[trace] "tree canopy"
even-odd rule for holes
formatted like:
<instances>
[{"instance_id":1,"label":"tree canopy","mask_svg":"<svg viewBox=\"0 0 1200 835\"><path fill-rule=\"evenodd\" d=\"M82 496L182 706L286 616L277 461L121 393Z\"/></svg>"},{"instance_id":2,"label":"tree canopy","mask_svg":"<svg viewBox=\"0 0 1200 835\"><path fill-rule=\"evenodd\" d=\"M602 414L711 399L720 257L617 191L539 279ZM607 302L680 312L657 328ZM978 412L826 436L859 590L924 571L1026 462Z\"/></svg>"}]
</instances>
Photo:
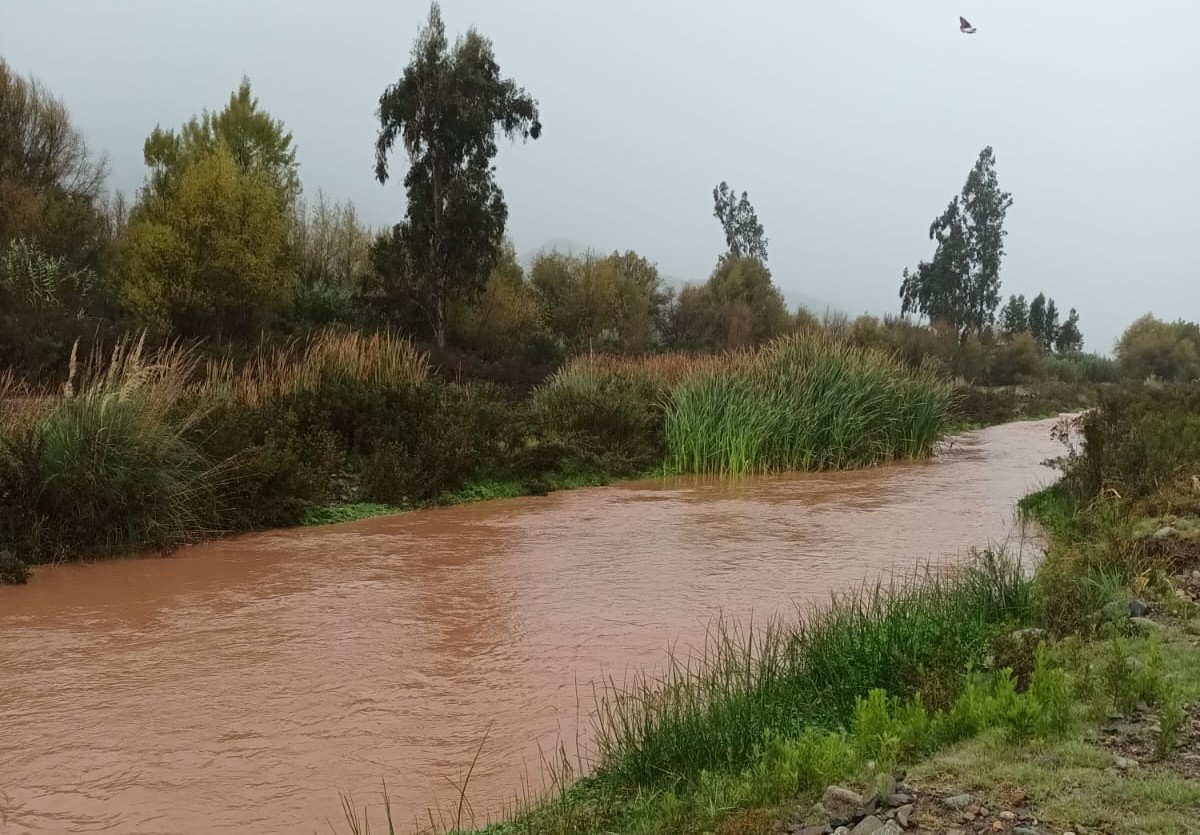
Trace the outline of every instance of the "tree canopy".
<instances>
[{"instance_id":1,"label":"tree canopy","mask_svg":"<svg viewBox=\"0 0 1200 835\"><path fill-rule=\"evenodd\" d=\"M179 131L155 128L144 143L144 159L152 171L146 188L157 194L165 194L193 161L212 152L220 146L227 149L241 173L260 175L275 188L282 205L289 205L301 193L296 152L291 133L277 120L260 108L258 99L253 96L249 79L244 77L237 90L232 93L224 109L214 114L206 110L183 125Z\"/></svg>"},{"instance_id":2,"label":"tree canopy","mask_svg":"<svg viewBox=\"0 0 1200 835\"><path fill-rule=\"evenodd\" d=\"M943 213L930 225L929 236L937 245L932 261L921 262L914 271L904 270L900 293L903 313L915 312L954 327L964 339L970 332L980 332L992 324L1000 297L1000 269L1004 251L1004 219L1013 202L1011 195L999 188L993 149L989 145L981 152L960 193L953 198Z\"/></svg>"},{"instance_id":3,"label":"tree canopy","mask_svg":"<svg viewBox=\"0 0 1200 835\"><path fill-rule=\"evenodd\" d=\"M745 190L739 196L723 181L713 189L714 215L721 223L726 239L729 256L735 258L754 258L766 263L768 240Z\"/></svg>"},{"instance_id":4,"label":"tree canopy","mask_svg":"<svg viewBox=\"0 0 1200 835\"><path fill-rule=\"evenodd\" d=\"M398 141L408 157L409 167L404 181L408 203L405 219L394 227L389 240L380 241L375 259L384 295L401 298L403 306L417 309L439 346L445 344L447 302L477 292L498 258L508 213L501 190L495 181L492 161L497 153L497 135L538 139L542 129L536 102L511 79L502 78L490 41L471 28L450 47L438 3L434 3L414 46L412 58L398 82L388 87L380 98L378 114L380 129L376 143L376 175L381 184L389 180L389 157Z\"/></svg>"},{"instance_id":5,"label":"tree canopy","mask_svg":"<svg viewBox=\"0 0 1200 835\"><path fill-rule=\"evenodd\" d=\"M124 309L144 324L163 331L191 335L250 335L287 299L296 275L289 245L293 206L300 188L291 133L261 108L245 78L222 111L193 117L177 132L156 127L144 144L144 157L150 172L131 215L121 251L117 282L118 295Z\"/></svg>"}]
</instances>

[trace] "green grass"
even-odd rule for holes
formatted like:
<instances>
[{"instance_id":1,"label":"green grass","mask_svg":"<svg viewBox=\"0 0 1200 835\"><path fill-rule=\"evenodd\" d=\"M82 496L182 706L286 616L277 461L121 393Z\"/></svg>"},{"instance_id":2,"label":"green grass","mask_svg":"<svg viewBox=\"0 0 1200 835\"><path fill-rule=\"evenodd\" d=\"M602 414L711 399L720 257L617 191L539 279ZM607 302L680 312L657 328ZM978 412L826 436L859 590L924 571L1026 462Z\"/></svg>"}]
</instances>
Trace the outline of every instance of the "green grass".
<instances>
[{"instance_id":1,"label":"green grass","mask_svg":"<svg viewBox=\"0 0 1200 835\"><path fill-rule=\"evenodd\" d=\"M667 468L678 472L735 474L774 471L801 471L863 467L895 459L928 456L949 425L952 405L950 387L929 374L912 371L893 358L810 333L778 340L752 359L699 369L670 390L666 405Z\"/></svg>"},{"instance_id":2,"label":"green grass","mask_svg":"<svg viewBox=\"0 0 1200 835\"><path fill-rule=\"evenodd\" d=\"M766 733L794 734L809 726L833 728L850 720L858 697L874 689L911 697L920 692L929 704L940 707L955 697L964 669L981 663L989 648L991 635L1003 624L1022 623L1032 614L1028 582L1014 564L986 555L975 564L946 576L923 574L837 596L825 607L807 612L799 621L743 629L727 624L717 626L698 660L672 660L663 676L641 678L619 691L611 687L599 696L597 779L631 787L667 786L707 770L745 767Z\"/></svg>"},{"instance_id":3,"label":"green grass","mask_svg":"<svg viewBox=\"0 0 1200 835\"><path fill-rule=\"evenodd\" d=\"M380 503L348 503L322 506L314 508L307 513L302 524L306 526L315 526L336 524L403 512L402 508Z\"/></svg>"}]
</instances>

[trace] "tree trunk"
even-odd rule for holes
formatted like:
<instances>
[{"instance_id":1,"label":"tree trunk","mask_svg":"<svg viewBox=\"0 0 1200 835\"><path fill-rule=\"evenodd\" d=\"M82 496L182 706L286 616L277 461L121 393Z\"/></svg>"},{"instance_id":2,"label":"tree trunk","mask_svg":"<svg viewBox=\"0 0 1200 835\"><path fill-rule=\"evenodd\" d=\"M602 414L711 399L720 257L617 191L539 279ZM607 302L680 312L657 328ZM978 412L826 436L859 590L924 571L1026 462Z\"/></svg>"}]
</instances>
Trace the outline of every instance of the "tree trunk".
<instances>
[{"instance_id":1,"label":"tree trunk","mask_svg":"<svg viewBox=\"0 0 1200 835\"><path fill-rule=\"evenodd\" d=\"M439 295L434 302L434 315L433 328L435 343L440 348L446 347L446 323L444 295Z\"/></svg>"}]
</instances>

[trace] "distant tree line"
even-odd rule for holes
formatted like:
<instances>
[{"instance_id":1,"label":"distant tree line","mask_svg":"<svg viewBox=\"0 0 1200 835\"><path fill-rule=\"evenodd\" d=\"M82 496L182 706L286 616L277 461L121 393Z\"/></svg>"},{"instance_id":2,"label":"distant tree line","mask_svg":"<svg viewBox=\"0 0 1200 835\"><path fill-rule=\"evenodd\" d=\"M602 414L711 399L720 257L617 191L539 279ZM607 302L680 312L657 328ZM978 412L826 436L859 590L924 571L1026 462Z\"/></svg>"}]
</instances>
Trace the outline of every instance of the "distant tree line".
<instances>
[{"instance_id":1,"label":"distant tree line","mask_svg":"<svg viewBox=\"0 0 1200 835\"><path fill-rule=\"evenodd\" d=\"M157 338L202 338L210 345L243 344L329 325L398 328L429 344L472 352L484 358L543 364L580 351L723 350L755 345L797 328L823 325L921 364L933 357L952 373L982 382L1036 376L1045 358L1078 356L1084 344L1075 308L1062 321L1055 300L1012 294L999 313L1005 218L1013 197L999 188L993 150L984 148L962 188L929 227L934 254L901 277L901 318L818 321L808 310L789 311L768 267L768 238L747 193L721 181L711 193L726 244L707 280L677 289L666 285L655 264L637 252L570 254L543 252L522 266L506 233L508 209L494 172L500 140L538 140L544 132L537 100L503 74L490 41L472 28L451 43L435 2L402 74L378 99L375 174L381 184L389 183L396 153L404 156L405 215L392 227L374 231L363 224L353 205L305 195L292 133L263 107L245 78L218 111L204 110L178 127L156 126L142 146L148 173L131 206L107 189L107 162L91 152L59 98L0 63L0 360L33 376L61 371L73 344L142 328ZM1198 341L1187 327L1140 321L1134 342L1160 344L1153 350L1121 346L1139 372L1186 375Z\"/></svg>"}]
</instances>

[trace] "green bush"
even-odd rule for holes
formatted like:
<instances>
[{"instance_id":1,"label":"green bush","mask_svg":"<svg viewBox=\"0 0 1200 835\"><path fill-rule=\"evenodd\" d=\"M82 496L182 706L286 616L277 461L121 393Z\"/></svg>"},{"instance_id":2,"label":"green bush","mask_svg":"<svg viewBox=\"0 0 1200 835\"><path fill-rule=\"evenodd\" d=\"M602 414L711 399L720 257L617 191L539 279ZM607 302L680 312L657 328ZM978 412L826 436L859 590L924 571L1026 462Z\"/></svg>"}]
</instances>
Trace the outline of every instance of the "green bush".
<instances>
[{"instance_id":1,"label":"green bush","mask_svg":"<svg viewBox=\"0 0 1200 835\"><path fill-rule=\"evenodd\" d=\"M559 372L535 394L531 404L531 413L538 436L552 442L557 440L592 460L600 462L615 474L631 475L642 473L660 465L665 453L664 420L661 388L648 377L640 374L577 363Z\"/></svg>"},{"instance_id":2,"label":"green bush","mask_svg":"<svg viewBox=\"0 0 1200 835\"><path fill-rule=\"evenodd\" d=\"M1110 392L1101 399L1099 408L1086 414L1082 423L1085 454L1077 459L1066 474L1066 481L1087 496L1095 496L1108 489L1127 499L1148 496L1180 479L1200 473L1200 388L1185 386L1150 386Z\"/></svg>"},{"instance_id":3,"label":"green bush","mask_svg":"<svg viewBox=\"0 0 1200 835\"><path fill-rule=\"evenodd\" d=\"M216 532L219 527L217 496L229 473L219 463L208 458L187 436L186 426L163 420L163 407L154 391L138 391L119 385L102 386L59 401L34 424L0 440L0 544L31 564L66 558L100 557L137 549L169 549Z\"/></svg>"}]
</instances>

